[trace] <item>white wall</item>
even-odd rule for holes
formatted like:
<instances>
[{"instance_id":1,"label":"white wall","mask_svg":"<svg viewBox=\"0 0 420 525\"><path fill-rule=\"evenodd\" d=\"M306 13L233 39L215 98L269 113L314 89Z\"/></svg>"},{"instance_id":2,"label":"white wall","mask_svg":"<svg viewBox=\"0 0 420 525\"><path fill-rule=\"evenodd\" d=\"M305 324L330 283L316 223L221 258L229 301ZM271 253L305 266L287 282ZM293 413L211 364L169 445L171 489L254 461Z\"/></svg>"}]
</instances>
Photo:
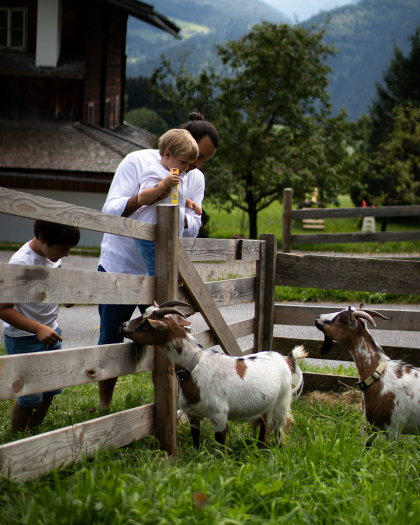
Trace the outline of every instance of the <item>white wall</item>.
<instances>
[{"instance_id":1,"label":"white wall","mask_svg":"<svg viewBox=\"0 0 420 525\"><path fill-rule=\"evenodd\" d=\"M36 195L55 200L88 208L99 211L101 211L107 197L107 193L93 193L44 190L27 190L17 189L17 191L22 191L29 194ZM26 242L33 238L33 228L34 220L0 213L0 242ZM78 246L87 246L89 247L100 246L103 237L103 233L91 231L92 230L81 229L81 238Z\"/></svg>"},{"instance_id":2,"label":"white wall","mask_svg":"<svg viewBox=\"0 0 420 525\"><path fill-rule=\"evenodd\" d=\"M59 58L61 45L61 31L62 19L61 0L38 0L37 25L36 56L35 65L39 67L56 67Z\"/></svg>"}]
</instances>

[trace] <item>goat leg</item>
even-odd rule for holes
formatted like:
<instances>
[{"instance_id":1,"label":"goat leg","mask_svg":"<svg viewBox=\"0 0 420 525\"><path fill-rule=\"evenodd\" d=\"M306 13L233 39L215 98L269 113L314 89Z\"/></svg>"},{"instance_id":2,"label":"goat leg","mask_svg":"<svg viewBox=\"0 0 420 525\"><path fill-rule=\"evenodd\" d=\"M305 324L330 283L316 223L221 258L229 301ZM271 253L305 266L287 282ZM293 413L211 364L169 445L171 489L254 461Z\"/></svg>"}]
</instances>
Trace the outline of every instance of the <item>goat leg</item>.
<instances>
[{"instance_id":1,"label":"goat leg","mask_svg":"<svg viewBox=\"0 0 420 525\"><path fill-rule=\"evenodd\" d=\"M192 416L188 416L188 418L190 423L191 437L192 435L193 445L194 449L198 449L200 445L200 421L199 419Z\"/></svg>"},{"instance_id":2,"label":"goat leg","mask_svg":"<svg viewBox=\"0 0 420 525\"><path fill-rule=\"evenodd\" d=\"M225 446L226 440L226 436L228 427L228 423L226 421L226 425L224 429L222 430L216 430L216 427L215 430L215 441L221 445Z\"/></svg>"},{"instance_id":3,"label":"goat leg","mask_svg":"<svg viewBox=\"0 0 420 525\"><path fill-rule=\"evenodd\" d=\"M260 424L260 431L258 441L258 446L260 447L264 447L266 446L269 433L269 430L267 424L267 418L266 414L261 414L263 415L259 418Z\"/></svg>"}]
</instances>

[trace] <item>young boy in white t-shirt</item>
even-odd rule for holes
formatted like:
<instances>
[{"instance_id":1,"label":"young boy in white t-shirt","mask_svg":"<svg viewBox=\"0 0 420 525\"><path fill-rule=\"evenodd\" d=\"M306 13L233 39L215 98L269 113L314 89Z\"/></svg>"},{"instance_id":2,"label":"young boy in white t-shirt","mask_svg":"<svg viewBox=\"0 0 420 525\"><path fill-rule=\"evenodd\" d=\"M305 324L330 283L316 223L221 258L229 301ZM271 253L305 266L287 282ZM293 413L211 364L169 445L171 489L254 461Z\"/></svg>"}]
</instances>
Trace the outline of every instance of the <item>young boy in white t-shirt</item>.
<instances>
[{"instance_id":1,"label":"young boy in white t-shirt","mask_svg":"<svg viewBox=\"0 0 420 525\"><path fill-rule=\"evenodd\" d=\"M28 303L0 303L0 317L4 322L4 339L7 355L13 355L61 349L61 333L56 320L59 308L58 304ZM77 245L80 239L80 231L78 227L59 224L41 220L36 220L34 226L35 237L19 249L10 259L9 264L30 265L57 268L61 268L61 258L69 255L70 249ZM51 404L54 395L60 394L63 390L57 390L29 395L17 398L12 409L11 426L12 433L21 432L35 428L41 424ZM64 304L65 307L72 307L72 304Z\"/></svg>"},{"instance_id":2,"label":"young boy in white t-shirt","mask_svg":"<svg viewBox=\"0 0 420 525\"><path fill-rule=\"evenodd\" d=\"M154 201L169 188L178 185L179 225L179 236L182 237L184 226L185 208L191 209L198 215L202 214L201 207L186 197L187 187L187 175L185 171L191 163L195 161L199 154L197 143L190 133L184 129L172 129L159 138L159 150L161 157L160 163L154 164L144 171L141 178L138 199L138 203L141 207L137 219L141 221L156 225L156 204L171 203L171 195L155 203ZM136 248L144 263L150 276L155 276L155 242L145 240L135 239ZM179 169L179 175L169 173L172 168Z\"/></svg>"}]
</instances>

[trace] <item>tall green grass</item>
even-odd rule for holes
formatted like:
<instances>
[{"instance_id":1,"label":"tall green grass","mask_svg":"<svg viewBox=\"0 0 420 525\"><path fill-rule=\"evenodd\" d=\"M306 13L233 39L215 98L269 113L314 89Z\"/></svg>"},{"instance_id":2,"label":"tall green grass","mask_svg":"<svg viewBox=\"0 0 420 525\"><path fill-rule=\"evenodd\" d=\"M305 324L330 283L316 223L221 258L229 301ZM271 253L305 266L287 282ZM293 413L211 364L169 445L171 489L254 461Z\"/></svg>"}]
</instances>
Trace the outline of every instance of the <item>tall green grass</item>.
<instances>
[{"instance_id":1,"label":"tall green grass","mask_svg":"<svg viewBox=\"0 0 420 525\"><path fill-rule=\"evenodd\" d=\"M0 522L9 525L41 524L45 525L136 524L271 524L286 523L303 524L360 523L369 524L418 523L420 500L418 496L420 473L420 448L418 438L404 437L399 445L388 443L380 436L369 450L365 448L366 435L360 405L346 403L343 395L335 399L303 396L293 403L294 423L288 432L285 444L279 448L272 438L269 448L260 450L255 445L256 430L249 424L230 424L227 453L218 448L214 442L212 424L204 424L202 450L193 451L187 423L180 425L178 433L178 456L169 458L155 450L154 438L146 438L123 449L98 452L95 456L25 484L16 483L4 478L0 480Z\"/></svg>"}]
</instances>

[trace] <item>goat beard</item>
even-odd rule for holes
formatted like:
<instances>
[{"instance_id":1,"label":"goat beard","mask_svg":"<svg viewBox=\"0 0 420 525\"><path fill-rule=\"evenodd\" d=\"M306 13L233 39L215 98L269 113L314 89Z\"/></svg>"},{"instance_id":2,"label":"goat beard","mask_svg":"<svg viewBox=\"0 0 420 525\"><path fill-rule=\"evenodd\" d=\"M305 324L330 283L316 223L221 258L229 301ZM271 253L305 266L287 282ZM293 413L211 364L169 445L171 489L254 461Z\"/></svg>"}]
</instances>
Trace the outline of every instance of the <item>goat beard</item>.
<instances>
[{"instance_id":1,"label":"goat beard","mask_svg":"<svg viewBox=\"0 0 420 525\"><path fill-rule=\"evenodd\" d=\"M324 342L322 346L319 350L319 354L322 355L324 355L330 351L333 345L333 339L324 334Z\"/></svg>"}]
</instances>

